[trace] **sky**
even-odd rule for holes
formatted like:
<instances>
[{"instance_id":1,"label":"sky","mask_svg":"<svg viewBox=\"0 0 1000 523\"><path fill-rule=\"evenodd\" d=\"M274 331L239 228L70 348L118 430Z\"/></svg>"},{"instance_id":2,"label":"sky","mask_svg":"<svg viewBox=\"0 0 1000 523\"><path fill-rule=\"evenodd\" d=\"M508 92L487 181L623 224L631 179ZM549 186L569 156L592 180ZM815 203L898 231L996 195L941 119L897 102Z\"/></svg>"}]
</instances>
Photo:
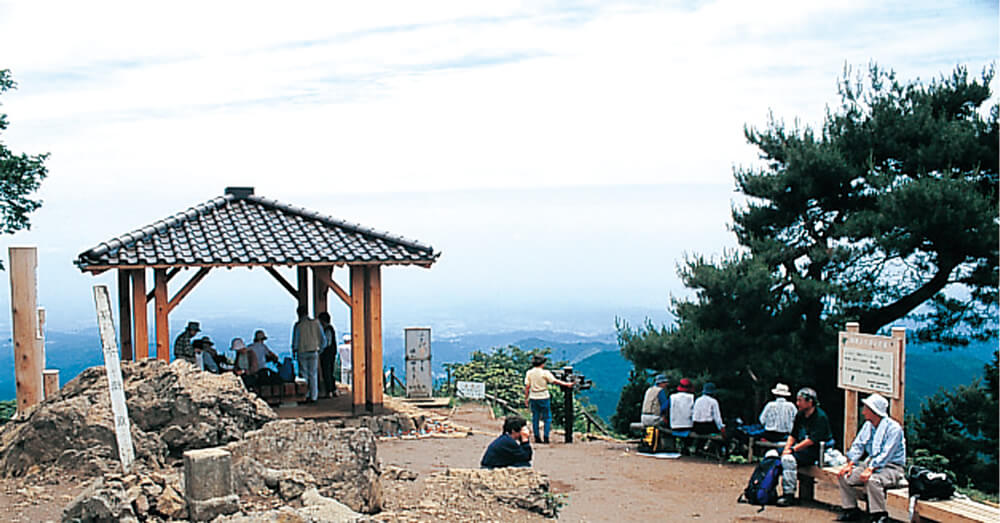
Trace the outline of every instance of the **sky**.
<instances>
[{"instance_id":1,"label":"sky","mask_svg":"<svg viewBox=\"0 0 1000 523\"><path fill-rule=\"evenodd\" d=\"M10 126L0 139L15 152L52 153L31 230L3 238L3 244L39 246L39 303L47 308L50 329L69 330L95 326L91 285L116 285L112 275L84 276L71 263L81 251L222 194L226 186L254 186L257 194L418 240L443 253L433 268L393 267L384 270L385 330L401 335L403 326L428 325L447 333L544 328L592 333L613 331L614 319L668 321L669 298L687 296L675 270L687 254L717 255L736 246L728 227L731 206L740 202L732 180L733 168L755 165L757 154L744 140L744 126L765 126L770 114L791 124L814 127L837 101L837 81L848 67L856 74L873 61L896 71L901 79L931 80L961 64L976 74L998 57L997 2L717 1L687 2L173 2L159 6L133 2L0 2L0 68L10 69L19 88L0 97ZM172 314L174 331L189 319L258 317L273 321L294 321L292 298L261 270L214 271ZM9 307L9 281L1 279L0 306ZM334 306L335 325L346 325L345 309Z\"/></svg>"}]
</instances>

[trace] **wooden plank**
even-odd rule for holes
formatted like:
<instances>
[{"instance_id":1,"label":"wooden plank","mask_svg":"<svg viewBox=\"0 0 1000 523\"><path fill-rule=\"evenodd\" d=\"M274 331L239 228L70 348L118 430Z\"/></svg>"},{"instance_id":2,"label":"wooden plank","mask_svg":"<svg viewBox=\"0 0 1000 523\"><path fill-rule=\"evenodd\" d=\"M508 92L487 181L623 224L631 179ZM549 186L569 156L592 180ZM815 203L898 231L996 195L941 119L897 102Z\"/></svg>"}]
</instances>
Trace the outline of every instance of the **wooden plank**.
<instances>
[{"instance_id":1,"label":"wooden plank","mask_svg":"<svg viewBox=\"0 0 1000 523\"><path fill-rule=\"evenodd\" d=\"M308 269L304 266L297 266L297 282L298 286L296 294L298 307L304 307L308 308L308 300L309 296L308 289Z\"/></svg>"},{"instance_id":2,"label":"wooden plank","mask_svg":"<svg viewBox=\"0 0 1000 523\"><path fill-rule=\"evenodd\" d=\"M166 281L167 283L182 269L179 267L175 267L166 272ZM147 293L146 300L147 304L152 301L155 297L155 285L154 290ZM166 270L166 267L154 267L154 271L157 270Z\"/></svg>"},{"instance_id":3,"label":"wooden plank","mask_svg":"<svg viewBox=\"0 0 1000 523\"><path fill-rule=\"evenodd\" d=\"M328 312L328 286L324 283L331 278L327 275L331 272L331 267L322 267L312 266L313 280L313 310L316 318L322 312ZM325 275L325 279L320 276Z\"/></svg>"},{"instance_id":4,"label":"wooden plank","mask_svg":"<svg viewBox=\"0 0 1000 523\"><path fill-rule=\"evenodd\" d=\"M210 271L210 267L202 267L169 301L167 307L167 312L172 311L194 288Z\"/></svg>"},{"instance_id":5,"label":"wooden plank","mask_svg":"<svg viewBox=\"0 0 1000 523\"><path fill-rule=\"evenodd\" d=\"M146 294L146 282L144 269L131 270L132 288L133 328L135 360L143 360L148 359L148 332L147 309L145 298Z\"/></svg>"},{"instance_id":6,"label":"wooden plank","mask_svg":"<svg viewBox=\"0 0 1000 523\"><path fill-rule=\"evenodd\" d=\"M271 266L265 266L264 268L273 278L277 280L280 285L284 288L294 297L298 298L298 293L297 289L293 286L275 269Z\"/></svg>"},{"instance_id":7,"label":"wooden plank","mask_svg":"<svg viewBox=\"0 0 1000 523\"><path fill-rule=\"evenodd\" d=\"M331 275L321 274L319 275L325 285L331 290L350 308L352 304L351 298L349 294L333 280ZM332 268L331 273L332 275Z\"/></svg>"},{"instance_id":8,"label":"wooden plank","mask_svg":"<svg viewBox=\"0 0 1000 523\"><path fill-rule=\"evenodd\" d=\"M106 286L100 285L94 285L94 292L95 303L107 377L118 450L124 473L128 473L134 461L134 453L123 383L114 330L109 293ZM141 299L145 293L143 288L143 294L134 294L135 302L145 304Z\"/></svg>"},{"instance_id":9,"label":"wooden plank","mask_svg":"<svg viewBox=\"0 0 1000 523\"><path fill-rule=\"evenodd\" d=\"M903 426L905 426L905 367L906 353L905 349L906 329L901 327L892 327L892 338L899 344L898 357L895 363L898 369L898 374L899 378L898 387L899 397L895 399L891 399L889 412L890 416Z\"/></svg>"},{"instance_id":10,"label":"wooden plank","mask_svg":"<svg viewBox=\"0 0 1000 523\"><path fill-rule=\"evenodd\" d=\"M59 377L59 369L45 369L43 372L43 383L44 397L47 399L52 397L59 392L60 388Z\"/></svg>"},{"instance_id":11,"label":"wooden plank","mask_svg":"<svg viewBox=\"0 0 1000 523\"><path fill-rule=\"evenodd\" d=\"M121 359L129 361L134 359L133 351L131 301L130 295L131 287L130 276L127 270L118 269L118 292L120 341L121 353Z\"/></svg>"},{"instance_id":12,"label":"wooden plank","mask_svg":"<svg viewBox=\"0 0 1000 523\"><path fill-rule=\"evenodd\" d=\"M365 311L367 383L366 392L366 406L371 410L378 411L383 405L383 364L380 266L368 266L365 270L366 274Z\"/></svg>"},{"instance_id":13,"label":"wooden plank","mask_svg":"<svg viewBox=\"0 0 1000 523\"><path fill-rule=\"evenodd\" d=\"M167 284L168 278L166 269L154 269L154 286L155 304L156 352L158 360L170 362L169 317L169 311L170 309L167 297L168 293Z\"/></svg>"},{"instance_id":14,"label":"wooden plank","mask_svg":"<svg viewBox=\"0 0 1000 523\"><path fill-rule=\"evenodd\" d=\"M352 388L352 401L354 414L364 410L367 384L366 377L366 360L365 349L366 345L365 326L365 309L364 305L365 289L364 267L350 266L351 295L352 299L351 312L352 376L353 381Z\"/></svg>"},{"instance_id":15,"label":"wooden plank","mask_svg":"<svg viewBox=\"0 0 1000 523\"><path fill-rule=\"evenodd\" d=\"M44 366L37 342L37 274L37 249L33 247L9 247L9 264L13 339L14 347L14 362L17 409L19 415L23 415L27 410L40 402L44 396L42 372Z\"/></svg>"}]
</instances>

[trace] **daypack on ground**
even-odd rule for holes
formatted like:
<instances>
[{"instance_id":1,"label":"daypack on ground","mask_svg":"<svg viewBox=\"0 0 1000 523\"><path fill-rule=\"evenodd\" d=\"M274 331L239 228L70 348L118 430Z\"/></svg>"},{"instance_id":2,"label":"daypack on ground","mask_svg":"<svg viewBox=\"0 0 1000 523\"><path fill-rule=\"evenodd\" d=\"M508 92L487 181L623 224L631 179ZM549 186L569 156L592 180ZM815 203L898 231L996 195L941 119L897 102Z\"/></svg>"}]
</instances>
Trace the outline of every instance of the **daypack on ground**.
<instances>
[{"instance_id":1,"label":"daypack on ground","mask_svg":"<svg viewBox=\"0 0 1000 523\"><path fill-rule=\"evenodd\" d=\"M645 434L640 440L638 447L638 452L647 453L657 453L665 450L665 446L662 440L660 431L656 428L651 426L645 428Z\"/></svg>"},{"instance_id":2,"label":"daypack on ground","mask_svg":"<svg viewBox=\"0 0 1000 523\"><path fill-rule=\"evenodd\" d=\"M292 358L286 356L279 367L278 374L280 378L283 382L295 382L295 372L293 363Z\"/></svg>"},{"instance_id":3,"label":"daypack on ground","mask_svg":"<svg viewBox=\"0 0 1000 523\"><path fill-rule=\"evenodd\" d=\"M950 498L954 492L954 486L946 474L935 472L920 466L911 466L906 473L910 497L917 497L922 500L941 500Z\"/></svg>"},{"instance_id":4,"label":"daypack on ground","mask_svg":"<svg viewBox=\"0 0 1000 523\"><path fill-rule=\"evenodd\" d=\"M782 470L780 457L766 457L757 464L744 491L738 501L761 506L762 511L767 504L772 504L778 499L777 487L781 477Z\"/></svg>"}]
</instances>

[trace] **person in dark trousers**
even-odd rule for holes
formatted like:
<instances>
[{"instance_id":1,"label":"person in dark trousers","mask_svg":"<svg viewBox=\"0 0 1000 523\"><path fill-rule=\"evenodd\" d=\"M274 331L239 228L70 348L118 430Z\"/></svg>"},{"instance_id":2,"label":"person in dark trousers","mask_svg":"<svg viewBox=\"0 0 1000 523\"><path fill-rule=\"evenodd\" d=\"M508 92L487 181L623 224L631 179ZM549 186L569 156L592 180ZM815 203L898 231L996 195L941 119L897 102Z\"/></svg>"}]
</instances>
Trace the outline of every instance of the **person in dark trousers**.
<instances>
[{"instance_id":1,"label":"person in dark trousers","mask_svg":"<svg viewBox=\"0 0 1000 523\"><path fill-rule=\"evenodd\" d=\"M324 311L320 313L317 317L322 327L325 340L325 346L321 349L320 356L320 374L324 396L331 397L337 396L337 387L334 372L337 353L337 346L335 338L335 331L331 323L331 317L329 313Z\"/></svg>"},{"instance_id":2,"label":"person in dark trousers","mask_svg":"<svg viewBox=\"0 0 1000 523\"><path fill-rule=\"evenodd\" d=\"M797 485L797 466L809 467L820 460L820 444L831 439L832 434L827 416L824 411L820 409L816 391L812 388L804 387L798 391L796 401L798 412L794 418L792 431L787 440L781 457L782 471L782 494L776 502L778 506L786 507L797 503L795 496Z\"/></svg>"},{"instance_id":3,"label":"person in dark trousers","mask_svg":"<svg viewBox=\"0 0 1000 523\"><path fill-rule=\"evenodd\" d=\"M530 467L533 453L530 443L530 433L525 419L518 417L507 417L504 422L502 434L490 443L481 461L481 468L490 469L506 467Z\"/></svg>"}]
</instances>

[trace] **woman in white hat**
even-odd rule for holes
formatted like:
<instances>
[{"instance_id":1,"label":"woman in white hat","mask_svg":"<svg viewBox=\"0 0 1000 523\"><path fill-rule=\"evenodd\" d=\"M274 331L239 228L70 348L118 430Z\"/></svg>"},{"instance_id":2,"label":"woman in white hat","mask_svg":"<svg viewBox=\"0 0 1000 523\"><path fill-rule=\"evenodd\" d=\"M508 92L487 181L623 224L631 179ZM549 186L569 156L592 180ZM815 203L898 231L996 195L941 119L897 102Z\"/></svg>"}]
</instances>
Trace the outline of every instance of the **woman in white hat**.
<instances>
[{"instance_id":1,"label":"woman in white hat","mask_svg":"<svg viewBox=\"0 0 1000 523\"><path fill-rule=\"evenodd\" d=\"M759 419L765 430L761 438L771 442L785 443L792 429L797 409L794 404L785 399L790 396L789 387L783 383L778 383L771 391L776 398L767 404L761 413Z\"/></svg>"}]
</instances>

